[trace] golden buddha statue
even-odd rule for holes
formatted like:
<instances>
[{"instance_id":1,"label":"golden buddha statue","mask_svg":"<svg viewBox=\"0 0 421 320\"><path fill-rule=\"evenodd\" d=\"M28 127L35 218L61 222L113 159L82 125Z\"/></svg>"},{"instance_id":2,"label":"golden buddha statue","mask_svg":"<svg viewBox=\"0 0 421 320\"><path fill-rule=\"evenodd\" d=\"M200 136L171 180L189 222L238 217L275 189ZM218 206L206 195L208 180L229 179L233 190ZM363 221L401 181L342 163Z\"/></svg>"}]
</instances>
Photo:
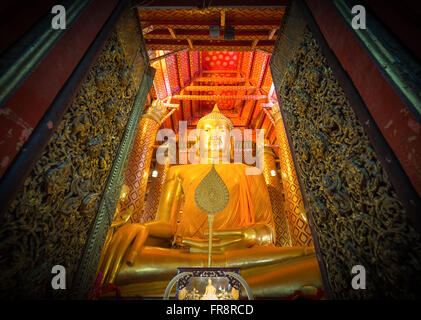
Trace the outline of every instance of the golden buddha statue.
<instances>
[{"instance_id":1,"label":"golden buddha statue","mask_svg":"<svg viewBox=\"0 0 421 320\"><path fill-rule=\"evenodd\" d=\"M201 300L218 300L218 298L216 295L216 288L212 285L212 281L209 277L208 281L208 285L206 286L206 290Z\"/></svg>"},{"instance_id":2,"label":"golden buddha statue","mask_svg":"<svg viewBox=\"0 0 421 320\"><path fill-rule=\"evenodd\" d=\"M210 163L203 163L171 166L168 172L161 196L155 221L141 224L137 223L125 224L116 231L110 243L104 250L104 255L99 270L103 275L103 284L112 283L118 286L123 296L138 296L155 297L162 296L167 284L177 273L177 267L206 267L208 260L208 218L198 207L195 201L195 191L200 183L213 167L226 186L230 198L225 208L214 216L212 246L212 267L241 268L241 273L257 297L280 297L290 295L295 291L305 287L322 288L321 276L313 247L274 247L274 226L270 201L266 185L262 174L248 176L245 169L250 167L240 163L221 163L216 160L230 148L231 140L232 121L220 113L216 105L212 112L199 120L197 127L201 133L199 142L201 155L206 154Z\"/></svg>"}]
</instances>

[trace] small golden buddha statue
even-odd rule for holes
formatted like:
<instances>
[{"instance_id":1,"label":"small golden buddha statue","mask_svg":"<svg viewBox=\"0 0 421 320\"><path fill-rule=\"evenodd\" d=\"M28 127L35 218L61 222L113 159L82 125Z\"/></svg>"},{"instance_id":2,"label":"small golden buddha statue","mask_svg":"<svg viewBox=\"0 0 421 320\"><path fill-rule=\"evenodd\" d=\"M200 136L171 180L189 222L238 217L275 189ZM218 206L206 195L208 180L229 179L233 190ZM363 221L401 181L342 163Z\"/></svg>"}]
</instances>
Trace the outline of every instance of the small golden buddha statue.
<instances>
[{"instance_id":1,"label":"small golden buddha statue","mask_svg":"<svg viewBox=\"0 0 421 320\"><path fill-rule=\"evenodd\" d=\"M214 156L225 154L231 143L230 131L234 128L231 121L220 113L216 105L214 110L199 121L196 128L200 130L200 152L206 154L210 163L203 163L172 166L168 172L161 196L155 221L141 224L135 223L122 225L115 233L105 252L99 269L104 275L103 284L112 283L118 286L123 296L162 296L167 284L177 273L177 267L206 267L208 260L208 218L197 206L195 199L195 191L200 183L213 167L222 179L229 194L229 199L225 208L214 216L212 250L212 267L241 268L241 274L246 280L256 296L265 297L280 297L288 295L305 286L322 287L321 277L313 247L274 247L274 226L270 201L263 175L247 175L245 169L250 166L240 163L219 163Z\"/></svg>"},{"instance_id":2,"label":"small golden buddha statue","mask_svg":"<svg viewBox=\"0 0 421 320\"><path fill-rule=\"evenodd\" d=\"M212 285L212 281L210 277L208 280L208 285L206 286L206 290L201 300L218 300L218 298L216 295L216 288Z\"/></svg>"}]
</instances>

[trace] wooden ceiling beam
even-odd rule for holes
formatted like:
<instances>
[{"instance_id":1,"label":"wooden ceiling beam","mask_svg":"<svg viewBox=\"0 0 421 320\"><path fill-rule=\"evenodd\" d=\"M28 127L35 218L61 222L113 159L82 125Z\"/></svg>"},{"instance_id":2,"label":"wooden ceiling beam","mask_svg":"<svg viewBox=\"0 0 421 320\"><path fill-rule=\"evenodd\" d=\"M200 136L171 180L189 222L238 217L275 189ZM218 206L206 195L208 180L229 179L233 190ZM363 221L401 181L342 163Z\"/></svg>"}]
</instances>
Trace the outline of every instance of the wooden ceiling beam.
<instances>
[{"instance_id":1,"label":"wooden ceiling beam","mask_svg":"<svg viewBox=\"0 0 421 320\"><path fill-rule=\"evenodd\" d=\"M215 40L210 38L209 32L207 29L197 30L179 29L165 28L167 29L156 29L144 35L144 39L180 39L187 40L185 39L198 40ZM268 32L275 30L275 34L272 37L276 34L277 29L271 29L271 31L267 30L235 30L235 40L252 40L256 39L261 40L272 40L272 38L268 38ZM176 37L177 38L173 37L171 33L169 34L169 29L171 29ZM221 31L222 39L224 35L224 31Z\"/></svg>"},{"instance_id":2,"label":"wooden ceiling beam","mask_svg":"<svg viewBox=\"0 0 421 320\"><path fill-rule=\"evenodd\" d=\"M168 30L172 38L175 39L177 38L173 29L172 28L168 28Z\"/></svg>"},{"instance_id":3,"label":"wooden ceiling beam","mask_svg":"<svg viewBox=\"0 0 421 320\"><path fill-rule=\"evenodd\" d=\"M184 100L201 101L234 100L266 100L268 96L264 95L176 95L172 96L173 101L174 100Z\"/></svg>"},{"instance_id":4,"label":"wooden ceiling beam","mask_svg":"<svg viewBox=\"0 0 421 320\"><path fill-rule=\"evenodd\" d=\"M250 51L250 45L246 46L238 46L234 45L226 46L222 44L217 45L213 44L205 45L197 45L195 42L194 47L194 51ZM187 40L186 43L172 44L147 44L148 50L181 50L186 49L191 50L189 46ZM274 46L258 46L255 51L260 51L266 54L270 54L273 52Z\"/></svg>"},{"instance_id":5,"label":"wooden ceiling beam","mask_svg":"<svg viewBox=\"0 0 421 320\"><path fill-rule=\"evenodd\" d=\"M256 89L252 86L189 86L184 89L191 91L228 91L247 90L251 90Z\"/></svg>"},{"instance_id":6,"label":"wooden ceiling beam","mask_svg":"<svg viewBox=\"0 0 421 320\"><path fill-rule=\"evenodd\" d=\"M227 83L232 83L245 82L245 79L241 77L231 78L213 77L200 77L194 80L197 81L208 82Z\"/></svg>"},{"instance_id":7,"label":"wooden ceiling beam","mask_svg":"<svg viewBox=\"0 0 421 320\"><path fill-rule=\"evenodd\" d=\"M254 39L252 43L251 50L249 51L254 51L256 47L259 40L258 39Z\"/></svg>"},{"instance_id":8,"label":"wooden ceiling beam","mask_svg":"<svg viewBox=\"0 0 421 320\"><path fill-rule=\"evenodd\" d=\"M272 122L271 122L268 129L267 130L267 137L269 140L272 135L272 131L274 130L274 126Z\"/></svg>"},{"instance_id":9,"label":"wooden ceiling beam","mask_svg":"<svg viewBox=\"0 0 421 320\"><path fill-rule=\"evenodd\" d=\"M228 46L250 47L252 43L247 40L197 40L194 45L203 46L216 46L214 47L223 46ZM146 45L177 45L185 43L186 44L183 40L173 39L145 39ZM256 47L263 46L274 46L276 40L261 40L257 45L256 41ZM257 39L253 41L254 43Z\"/></svg>"},{"instance_id":10,"label":"wooden ceiling beam","mask_svg":"<svg viewBox=\"0 0 421 320\"><path fill-rule=\"evenodd\" d=\"M203 70L202 73L212 73L210 74L217 73L222 73L220 74L224 73L225 74L238 73L238 71L236 70Z\"/></svg>"},{"instance_id":11,"label":"wooden ceiling beam","mask_svg":"<svg viewBox=\"0 0 421 320\"><path fill-rule=\"evenodd\" d=\"M279 29L275 28L271 30L268 37L268 40L272 40L272 39L277 31Z\"/></svg>"},{"instance_id":12,"label":"wooden ceiling beam","mask_svg":"<svg viewBox=\"0 0 421 320\"><path fill-rule=\"evenodd\" d=\"M252 108L247 118L246 123L246 127L248 128L252 128L253 126L253 122L255 118L257 115L257 109L258 100L255 100Z\"/></svg>"},{"instance_id":13,"label":"wooden ceiling beam","mask_svg":"<svg viewBox=\"0 0 421 320\"><path fill-rule=\"evenodd\" d=\"M193 49L193 44L191 40L191 39L188 38L187 41L189 45L190 49L194 50Z\"/></svg>"},{"instance_id":14,"label":"wooden ceiling beam","mask_svg":"<svg viewBox=\"0 0 421 320\"><path fill-rule=\"evenodd\" d=\"M221 20L220 25L221 27L225 27L225 17L226 11L227 10L223 9L221 11Z\"/></svg>"},{"instance_id":15,"label":"wooden ceiling beam","mask_svg":"<svg viewBox=\"0 0 421 320\"><path fill-rule=\"evenodd\" d=\"M155 29L155 26L150 24L144 24L143 28L142 26L142 31L143 35L145 35L151 32Z\"/></svg>"},{"instance_id":16,"label":"wooden ceiling beam","mask_svg":"<svg viewBox=\"0 0 421 320\"><path fill-rule=\"evenodd\" d=\"M249 119L250 118L253 111L254 106L257 100L253 101L244 101L244 104L241 110L240 117L245 120L247 126Z\"/></svg>"},{"instance_id":17,"label":"wooden ceiling beam","mask_svg":"<svg viewBox=\"0 0 421 320\"><path fill-rule=\"evenodd\" d=\"M210 26L220 26L219 23L202 21L201 20L193 21L184 21L176 20L172 21L156 20L148 20L142 19L142 30L146 27L153 27L153 29L165 29L169 28L176 29L189 29L193 30L204 29L209 29ZM279 28L281 23L281 19L273 21L257 21L249 22L251 21L237 22L230 24L237 30L257 29L260 30L271 30L275 28Z\"/></svg>"},{"instance_id":18,"label":"wooden ceiling beam","mask_svg":"<svg viewBox=\"0 0 421 320\"><path fill-rule=\"evenodd\" d=\"M160 61L159 60L167 58L171 56L176 55L183 52L189 50L187 49L183 49L181 50L177 50L179 51L172 52L156 57L152 59L150 59L150 63L152 63L156 61Z\"/></svg>"},{"instance_id":19,"label":"wooden ceiling beam","mask_svg":"<svg viewBox=\"0 0 421 320\"><path fill-rule=\"evenodd\" d=\"M262 53L271 55L273 51L273 48L270 49L270 51L267 47L265 48L259 48L259 47L254 50L257 52L262 52Z\"/></svg>"},{"instance_id":20,"label":"wooden ceiling beam","mask_svg":"<svg viewBox=\"0 0 421 320\"><path fill-rule=\"evenodd\" d=\"M254 129L258 129L262 128L262 126L264 122L266 115L263 111L262 108L259 108L259 114L256 120Z\"/></svg>"},{"instance_id":21,"label":"wooden ceiling beam","mask_svg":"<svg viewBox=\"0 0 421 320\"><path fill-rule=\"evenodd\" d=\"M134 2L134 6L141 10L154 9L199 9L203 8L203 0L179 0L176 2L169 4L168 0L155 0L145 5L143 0L138 0ZM246 9L249 8L253 9L256 8L260 8L264 9L268 7L273 8L277 8L282 9L289 4L289 0L249 0L246 2L243 0L230 0L229 4L233 7ZM211 3L213 7L222 7L227 5L226 0L213 0Z\"/></svg>"},{"instance_id":22,"label":"wooden ceiling beam","mask_svg":"<svg viewBox=\"0 0 421 320\"><path fill-rule=\"evenodd\" d=\"M266 138L270 137L268 135L270 124L271 126L271 122L270 120L267 116L267 114L264 118L264 120L259 128L256 129L262 129L266 130L264 132L264 137Z\"/></svg>"}]
</instances>

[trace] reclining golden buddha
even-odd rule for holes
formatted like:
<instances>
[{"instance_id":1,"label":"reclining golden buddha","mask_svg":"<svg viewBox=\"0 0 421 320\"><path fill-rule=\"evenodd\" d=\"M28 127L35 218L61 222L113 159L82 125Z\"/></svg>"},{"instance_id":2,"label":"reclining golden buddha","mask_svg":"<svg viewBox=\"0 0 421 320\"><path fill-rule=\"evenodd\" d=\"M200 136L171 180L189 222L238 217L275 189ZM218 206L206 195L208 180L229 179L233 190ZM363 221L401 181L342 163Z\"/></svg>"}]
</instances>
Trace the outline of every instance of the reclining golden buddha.
<instances>
[{"instance_id":1,"label":"reclining golden buddha","mask_svg":"<svg viewBox=\"0 0 421 320\"><path fill-rule=\"evenodd\" d=\"M246 174L247 165L240 163L219 163L213 157L220 159L231 143L232 122L220 112L216 105L212 112L199 120L197 127L200 131L200 152L207 151L208 163L177 165L170 167L162 192L155 220L147 223L131 223L121 226L114 234L109 244L105 247L99 268L103 275L103 284L112 283L116 285L124 296L162 297L167 284L177 273L177 267L207 267L208 259L208 216L199 209L195 200L195 191L213 167L226 186L228 200L224 209L215 215L213 225L212 267L240 268L242 277L246 280L256 297L270 298L288 296L297 290L313 292L322 287L322 280L313 247L274 247L274 225L269 195L262 174L254 175Z\"/></svg>"}]
</instances>

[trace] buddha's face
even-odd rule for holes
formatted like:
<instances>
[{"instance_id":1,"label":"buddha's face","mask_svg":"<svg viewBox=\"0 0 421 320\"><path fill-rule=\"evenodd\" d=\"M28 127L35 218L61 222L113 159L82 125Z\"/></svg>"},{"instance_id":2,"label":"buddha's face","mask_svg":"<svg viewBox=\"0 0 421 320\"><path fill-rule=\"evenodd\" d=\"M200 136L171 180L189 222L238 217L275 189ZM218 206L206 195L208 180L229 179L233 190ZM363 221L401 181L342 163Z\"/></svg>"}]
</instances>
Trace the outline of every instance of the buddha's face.
<instances>
[{"instance_id":1,"label":"buddha's face","mask_svg":"<svg viewBox=\"0 0 421 320\"><path fill-rule=\"evenodd\" d=\"M208 158L212 157L212 154L219 156L225 152L230 149L230 130L229 125L226 121L220 120L207 120L202 123L196 128L200 130L199 137L200 141L199 143L200 149L200 153L207 152L207 156Z\"/></svg>"}]
</instances>

